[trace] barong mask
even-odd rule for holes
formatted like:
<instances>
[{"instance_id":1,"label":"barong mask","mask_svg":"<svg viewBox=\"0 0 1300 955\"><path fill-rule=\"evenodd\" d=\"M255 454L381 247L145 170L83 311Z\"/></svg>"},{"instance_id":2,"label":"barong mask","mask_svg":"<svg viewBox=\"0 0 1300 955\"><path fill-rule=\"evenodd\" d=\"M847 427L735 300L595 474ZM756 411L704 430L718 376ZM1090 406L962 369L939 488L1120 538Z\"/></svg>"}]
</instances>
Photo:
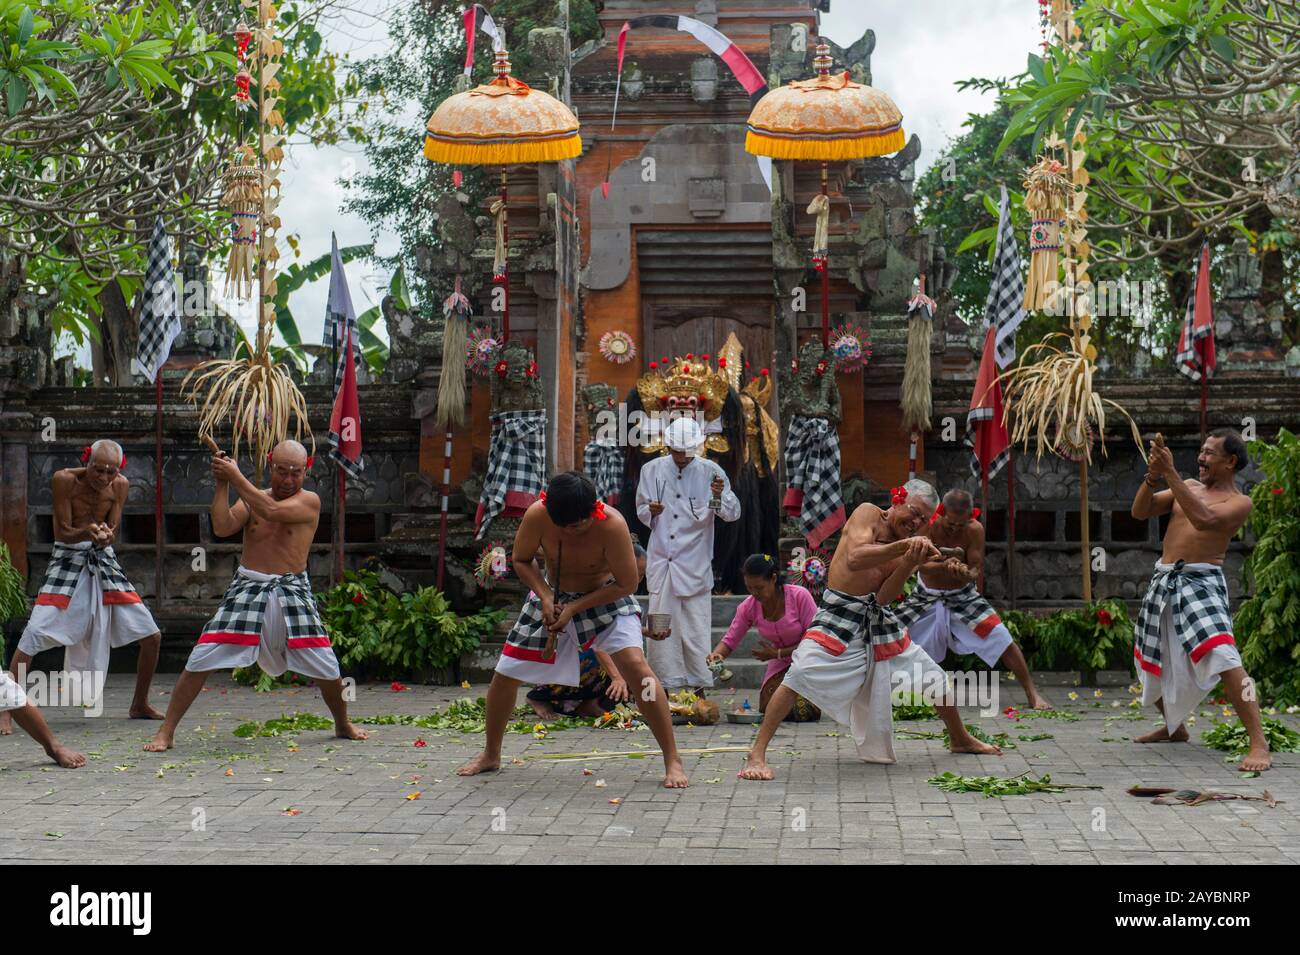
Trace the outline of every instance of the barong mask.
<instances>
[{"instance_id":1,"label":"barong mask","mask_svg":"<svg viewBox=\"0 0 1300 955\"><path fill-rule=\"evenodd\" d=\"M722 415L730 388L727 377L710 366L710 356L689 354L666 368L652 362L652 370L637 381L636 388L647 414L685 414L700 417L706 423L716 421ZM730 442L720 432L707 433L703 446L709 453L724 454L730 450ZM657 440L642 449L649 454L658 454L663 448L662 440Z\"/></svg>"}]
</instances>

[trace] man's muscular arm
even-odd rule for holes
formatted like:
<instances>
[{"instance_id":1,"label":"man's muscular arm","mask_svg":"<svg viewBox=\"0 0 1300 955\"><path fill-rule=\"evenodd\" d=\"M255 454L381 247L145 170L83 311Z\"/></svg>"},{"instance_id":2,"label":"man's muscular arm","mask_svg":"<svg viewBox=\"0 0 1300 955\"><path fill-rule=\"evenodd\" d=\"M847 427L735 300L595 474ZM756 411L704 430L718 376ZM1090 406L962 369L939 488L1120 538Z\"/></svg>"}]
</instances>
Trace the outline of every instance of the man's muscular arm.
<instances>
[{"instance_id":1,"label":"man's muscular arm","mask_svg":"<svg viewBox=\"0 0 1300 955\"><path fill-rule=\"evenodd\" d=\"M71 498L76 485L76 475L70 470L61 470L53 476L51 483L54 506L54 519L56 539L69 544L92 540L91 528L97 524L93 521L83 525L74 526L72 522L72 509Z\"/></svg>"},{"instance_id":2,"label":"man's muscular arm","mask_svg":"<svg viewBox=\"0 0 1300 955\"><path fill-rule=\"evenodd\" d=\"M891 603L903 593L906 582L919 567L929 559L934 551L934 544L927 537L912 537L904 540L904 553L897 565L881 585L877 593L877 601L882 605Z\"/></svg>"},{"instance_id":3,"label":"man's muscular arm","mask_svg":"<svg viewBox=\"0 0 1300 955\"><path fill-rule=\"evenodd\" d=\"M104 547L111 546L115 540L116 532L120 525L121 519L129 488L129 482L126 478L119 475L114 481L113 488L114 499L109 513L101 526L103 533L97 541L98 546Z\"/></svg>"},{"instance_id":4,"label":"man's muscular arm","mask_svg":"<svg viewBox=\"0 0 1300 955\"><path fill-rule=\"evenodd\" d=\"M225 477L251 513L262 520L284 524L313 523L318 520L320 504L318 496L311 492L303 491L285 500L276 500L271 494L256 487L241 473L233 461L224 456L214 460L214 473L219 480Z\"/></svg>"},{"instance_id":5,"label":"man's muscular arm","mask_svg":"<svg viewBox=\"0 0 1300 955\"><path fill-rule=\"evenodd\" d=\"M883 513L873 505L862 504L854 512L849 522L858 538L848 552L846 563L850 572L856 572L890 562L899 558L907 549L907 539L882 544L875 542L883 524Z\"/></svg>"},{"instance_id":6,"label":"man's muscular arm","mask_svg":"<svg viewBox=\"0 0 1300 955\"><path fill-rule=\"evenodd\" d=\"M213 502L210 509L210 514L213 533L219 537L230 537L240 531L248 521L249 511L241 499L232 507L229 501L229 483L225 481L217 481Z\"/></svg>"},{"instance_id":7,"label":"man's muscular arm","mask_svg":"<svg viewBox=\"0 0 1300 955\"><path fill-rule=\"evenodd\" d=\"M1151 517L1171 513L1175 496L1169 490L1157 492L1153 489L1159 482L1159 475L1154 468L1154 461L1149 461L1147 473L1135 496L1130 515L1139 520L1145 520ZM1152 447L1153 456L1160 449Z\"/></svg>"},{"instance_id":8,"label":"man's muscular arm","mask_svg":"<svg viewBox=\"0 0 1300 955\"><path fill-rule=\"evenodd\" d=\"M1250 497L1246 495L1238 495L1211 505L1195 494L1175 469L1171 453L1165 448L1154 448L1151 453L1151 469L1166 481L1173 499L1177 502L1190 522L1196 530L1231 534L1240 528L1249 516L1252 505Z\"/></svg>"},{"instance_id":9,"label":"man's muscular arm","mask_svg":"<svg viewBox=\"0 0 1300 955\"><path fill-rule=\"evenodd\" d=\"M540 550L542 529L545 521L545 505L535 501L526 511L517 530L513 546L512 563L516 575L525 586L538 595L545 605L554 600L554 594L534 560Z\"/></svg>"}]
</instances>

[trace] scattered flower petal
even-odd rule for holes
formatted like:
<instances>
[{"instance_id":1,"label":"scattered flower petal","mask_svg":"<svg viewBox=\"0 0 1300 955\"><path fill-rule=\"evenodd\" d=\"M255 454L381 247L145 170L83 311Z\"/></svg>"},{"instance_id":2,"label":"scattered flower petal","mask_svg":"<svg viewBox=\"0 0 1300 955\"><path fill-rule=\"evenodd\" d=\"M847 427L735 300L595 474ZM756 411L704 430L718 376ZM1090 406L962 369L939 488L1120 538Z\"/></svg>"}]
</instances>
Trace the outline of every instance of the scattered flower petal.
<instances>
[{"instance_id":1,"label":"scattered flower petal","mask_svg":"<svg viewBox=\"0 0 1300 955\"><path fill-rule=\"evenodd\" d=\"M420 791L416 791L409 794L404 798L408 801L416 800L420 798L423 792Z\"/></svg>"}]
</instances>

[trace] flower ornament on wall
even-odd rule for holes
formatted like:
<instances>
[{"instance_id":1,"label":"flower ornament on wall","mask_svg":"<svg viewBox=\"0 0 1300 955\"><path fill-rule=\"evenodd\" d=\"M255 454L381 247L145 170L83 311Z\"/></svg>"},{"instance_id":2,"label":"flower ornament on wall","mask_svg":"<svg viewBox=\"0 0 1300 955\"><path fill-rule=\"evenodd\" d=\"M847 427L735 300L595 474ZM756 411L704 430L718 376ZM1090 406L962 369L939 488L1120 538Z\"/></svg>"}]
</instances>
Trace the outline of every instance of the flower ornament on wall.
<instances>
[{"instance_id":1,"label":"flower ornament on wall","mask_svg":"<svg viewBox=\"0 0 1300 955\"><path fill-rule=\"evenodd\" d=\"M620 331L612 331L604 333L599 340L598 347L601 354L607 361L619 365L626 364L634 360L636 353L635 344L627 333Z\"/></svg>"},{"instance_id":2,"label":"flower ornament on wall","mask_svg":"<svg viewBox=\"0 0 1300 955\"><path fill-rule=\"evenodd\" d=\"M490 588L495 582L505 578L509 571L509 562L505 547L499 543L485 548L477 559L474 570L474 574L479 583L486 588Z\"/></svg>"},{"instance_id":3,"label":"flower ornament on wall","mask_svg":"<svg viewBox=\"0 0 1300 955\"><path fill-rule=\"evenodd\" d=\"M474 330L469 335L466 346L466 366L469 371L479 377L488 377L490 370L495 363L495 357L498 346L498 342L492 335L489 329L481 327Z\"/></svg>"},{"instance_id":4,"label":"flower ornament on wall","mask_svg":"<svg viewBox=\"0 0 1300 955\"><path fill-rule=\"evenodd\" d=\"M872 347L866 332L859 326L851 324L837 326L829 336L830 349L834 357L837 371L848 374L860 371L866 366L872 356Z\"/></svg>"}]
</instances>

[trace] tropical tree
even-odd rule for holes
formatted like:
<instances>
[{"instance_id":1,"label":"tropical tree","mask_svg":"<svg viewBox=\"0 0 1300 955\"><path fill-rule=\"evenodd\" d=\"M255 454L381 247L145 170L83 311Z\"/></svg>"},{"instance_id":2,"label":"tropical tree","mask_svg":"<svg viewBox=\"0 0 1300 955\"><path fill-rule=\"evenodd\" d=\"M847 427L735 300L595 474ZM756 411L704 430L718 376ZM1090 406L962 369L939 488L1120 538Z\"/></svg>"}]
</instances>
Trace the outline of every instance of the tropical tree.
<instances>
[{"instance_id":1,"label":"tropical tree","mask_svg":"<svg viewBox=\"0 0 1300 955\"><path fill-rule=\"evenodd\" d=\"M222 249L225 218L216 208L215 189L228 154L243 132L231 99L236 61L230 32L238 8L205 0L156 0L148 5L124 0L0 0L0 241L27 259L27 278L36 291L57 296L51 316L56 330L91 343L96 382L129 383L135 321L131 305L142 282L145 240L158 213L183 247L191 243L218 254ZM290 0L280 14L286 53L279 77L286 128L314 142L331 142L348 133L345 99L357 88L349 74L338 70L339 58L324 50L319 24L337 0Z\"/></svg>"},{"instance_id":2,"label":"tropical tree","mask_svg":"<svg viewBox=\"0 0 1300 955\"><path fill-rule=\"evenodd\" d=\"M1175 303L1185 300L1191 264L1202 241L1227 245L1235 234L1245 235L1261 258L1264 305L1282 300L1296 330L1296 223L1300 216L1300 82L1300 5L1242 0L1117 0L1077 4L1078 33L1068 51L1053 46L1044 57L1029 56L1027 72L1004 97L1014 112L999 146L1001 151L1027 136L1033 153L1053 130L1063 130L1066 142L1087 121L1090 202L1098 199L1088 225L1094 261L1143 262L1156 258L1170 278L1170 294Z\"/></svg>"}]
</instances>

